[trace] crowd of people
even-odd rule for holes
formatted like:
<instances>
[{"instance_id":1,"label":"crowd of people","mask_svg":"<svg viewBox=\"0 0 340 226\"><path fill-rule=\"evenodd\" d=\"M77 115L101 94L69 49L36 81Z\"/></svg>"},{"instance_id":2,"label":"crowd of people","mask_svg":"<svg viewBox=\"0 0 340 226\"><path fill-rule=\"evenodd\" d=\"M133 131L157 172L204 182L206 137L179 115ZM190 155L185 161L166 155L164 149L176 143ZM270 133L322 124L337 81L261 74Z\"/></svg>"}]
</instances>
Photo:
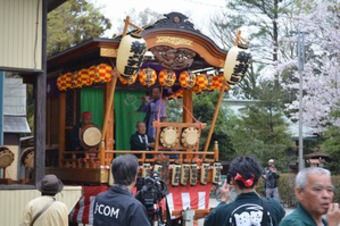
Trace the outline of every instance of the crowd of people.
<instances>
[{"instance_id":1,"label":"crowd of people","mask_svg":"<svg viewBox=\"0 0 340 226\"><path fill-rule=\"evenodd\" d=\"M273 159L268 160L266 167L262 168L258 160L252 156L239 156L230 163L229 174L232 183L224 182L221 189L221 202L205 217L204 226L338 226L340 222L340 211L338 203L333 203L334 191L329 170L317 167L306 168L298 172L295 183L295 195L298 202L297 208L292 212L287 214L280 201L278 185L280 175ZM93 226L107 226L111 225L124 226L146 226L150 225L145 206L133 195L132 191L136 184L139 165L138 161L139 155L126 154L115 158L110 166L114 184L109 190L96 196L93 208ZM29 202L24 211L24 226L40 225L61 226L68 225L68 213L66 205L56 200L55 195L63 190L63 183L54 175L47 175L36 185L42 196ZM151 91L151 96L143 98L139 111L146 113L145 120L136 124L136 132L130 136L131 150L153 150L155 142L155 129L152 123L157 120L164 121L166 117L166 107L161 95L161 90L155 86ZM73 150L81 151L88 150L82 139L81 134L84 128L93 125L91 112L82 112L82 121L74 126L71 136L71 145ZM256 190L260 179L264 180L265 190L264 198ZM235 197L231 198L231 193L236 193Z\"/></svg>"},{"instance_id":2,"label":"crowd of people","mask_svg":"<svg viewBox=\"0 0 340 226\"><path fill-rule=\"evenodd\" d=\"M229 172L232 179L232 184L224 183L221 190L221 203L205 217L204 226L304 226L338 226L340 222L340 209L338 203L333 203L334 192L335 188L332 184L330 171L324 168L312 167L303 169L297 174L295 184L295 195L298 201L297 209L288 214L276 197L261 197L256 190L259 180L266 175L259 162L253 156L241 156L234 159L231 163ZM114 159L111 166L114 185L107 191L96 196L93 208L94 226L105 226L114 225L121 226L150 225L144 205L134 197L132 190L136 184L138 172L138 160L134 155L126 154ZM50 225L63 226L68 224L66 205L55 200L55 195L63 190L63 183L54 175L47 175L36 185L42 196L29 202L24 211L24 226ZM230 192L233 188L237 195L234 201L230 200Z\"/></svg>"}]
</instances>

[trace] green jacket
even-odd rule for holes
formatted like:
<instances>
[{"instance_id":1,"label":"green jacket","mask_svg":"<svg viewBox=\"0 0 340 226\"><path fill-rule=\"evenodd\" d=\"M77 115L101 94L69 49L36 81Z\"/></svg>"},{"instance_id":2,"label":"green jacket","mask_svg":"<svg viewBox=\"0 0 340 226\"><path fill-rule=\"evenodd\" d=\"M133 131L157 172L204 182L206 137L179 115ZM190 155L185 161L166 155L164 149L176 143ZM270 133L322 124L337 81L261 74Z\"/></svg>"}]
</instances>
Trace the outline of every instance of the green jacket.
<instances>
[{"instance_id":1,"label":"green jacket","mask_svg":"<svg viewBox=\"0 0 340 226\"><path fill-rule=\"evenodd\" d=\"M270 199L262 198L254 192L250 192L248 193L243 193L238 195L234 201L227 204L223 203L219 204L205 219L204 226L223 226L246 225L260 225L262 220L263 212L263 206L265 206L265 213L269 212L271 216L265 219L269 220L263 225L272 226L277 226L285 215L285 211L281 204L274 199ZM244 224L242 222L236 223L241 220ZM241 210L238 213L237 210Z\"/></svg>"},{"instance_id":2,"label":"green jacket","mask_svg":"<svg viewBox=\"0 0 340 226\"><path fill-rule=\"evenodd\" d=\"M298 204L297 208L291 213L286 216L282 221L279 226L296 226L294 225L301 226L317 226L316 222L313 219L307 211L305 210L301 204ZM326 226L327 226L327 222L323 219L323 225Z\"/></svg>"}]
</instances>

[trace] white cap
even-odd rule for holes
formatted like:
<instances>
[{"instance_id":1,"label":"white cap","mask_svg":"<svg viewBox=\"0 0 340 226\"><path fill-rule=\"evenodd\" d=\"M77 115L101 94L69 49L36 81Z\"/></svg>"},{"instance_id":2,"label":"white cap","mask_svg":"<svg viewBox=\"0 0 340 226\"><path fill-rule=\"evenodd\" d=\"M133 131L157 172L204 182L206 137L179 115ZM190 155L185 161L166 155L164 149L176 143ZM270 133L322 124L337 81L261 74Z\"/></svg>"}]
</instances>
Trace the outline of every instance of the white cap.
<instances>
[{"instance_id":1,"label":"white cap","mask_svg":"<svg viewBox=\"0 0 340 226\"><path fill-rule=\"evenodd\" d=\"M268 164L273 164L274 162L273 158L272 160L271 158L268 162Z\"/></svg>"}]
</instances>

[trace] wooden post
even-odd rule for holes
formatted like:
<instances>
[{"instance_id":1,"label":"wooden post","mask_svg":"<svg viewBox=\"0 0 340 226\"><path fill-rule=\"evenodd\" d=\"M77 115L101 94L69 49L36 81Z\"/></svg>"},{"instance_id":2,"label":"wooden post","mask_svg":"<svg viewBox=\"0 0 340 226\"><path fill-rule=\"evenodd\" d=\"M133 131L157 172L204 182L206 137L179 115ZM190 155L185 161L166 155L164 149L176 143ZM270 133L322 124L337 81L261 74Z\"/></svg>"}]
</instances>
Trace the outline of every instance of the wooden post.
<instances>
[{"instance_id":1,"label":"wooden post","mask_svg":"<svg viewBox=\"0 0 340 226\"><path fill-rule=\"evenodd\" d=\"M65 92L60 92L59 97L59 105L60 103L59 112L59 167L62 167L64 158L65 146L65 136L66 118L66 92L64 91Z\"/></svg>"},{"instance_id":2,"label":"wooden post","mask_svg":"<svg viewBox=\"0 0 340 226\"><path fill-rule=\"evenodd\" d=\"M102 138L100 150L100 163L101 165L105 165L105 139L108 126L109 115L112 109L115 91L117 79L118 75L116 74L116 70L113 70L114 75L110 83L111 83L110 86L111 88L109 92L109 98L107 103L106 104L106 110L104 118L102 133Z\"/></svg>"},{"instance_id":3,"label":"wooden post","mask_svg":"<svg viewBox=\"0 0 340 226\"><path fill-rule=\"evenodd\" d=\"M112 107L110 110L108 117L106 135L105 139L106 141L106 150L113 150L114 144L114 126L113 128L114 122L114 98L113 100ZM106 89L105 103L108 103L110 98L110 92L112 89L112 83L107 83L106 88ZM111 153L110 155L111 159L113 155Z\"/></svg>"},{"instance_id":4,"label":"wooden post","mask_svg":"<svg viewBox=\"0 0 340 226\"><path fill-rule=\"evenodd\" d=\"M205 152L209 151L208 150L211 139L214 129L218 115L221 104L224 97L225 89L225 84L221 89L218 101L214 114L211 124L211 125L207 139L205 144L204 151ZM205 155L202 157L205 158Z\"/></svg>"},{"instance_id":5,"label":"wooden post","mask_svg":"<svg viewBox=\"0 0 340 226\"><path fill-rule=\"evenodd\" d=\"M193 113L193 95L192 90L188 90L184 89L183 92L183 122L186 123L192 123L193 121L192 117L191 116ZM190 112L190 113L186 111L189 110Z\"/></svg>"}]
</instances>

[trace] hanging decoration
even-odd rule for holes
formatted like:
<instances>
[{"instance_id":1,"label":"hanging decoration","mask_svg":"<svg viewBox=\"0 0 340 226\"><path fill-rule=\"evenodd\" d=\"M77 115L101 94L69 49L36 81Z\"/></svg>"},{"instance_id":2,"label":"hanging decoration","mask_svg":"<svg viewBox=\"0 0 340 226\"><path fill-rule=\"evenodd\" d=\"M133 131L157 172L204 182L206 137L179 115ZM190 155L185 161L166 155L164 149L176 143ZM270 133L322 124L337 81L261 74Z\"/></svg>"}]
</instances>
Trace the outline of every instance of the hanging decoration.
<instances>
[{"instance_id":1,"label":"hanging decoration","mask_svg":"<svg viewBox=\"0 0 340 226\"><path fill-rule=\"evenodd\" d=\"M87 86L91 86L92 84L92 82L90 78L88 69L82 69L79 71L82 84L83 85Z\"/></svg>"},{"instance_id":2,"label":"hanging decoration","mask_svg":"<svg viewBox=\"0 0 340 226\"><path fill-rule=\"evenodd\" d=\"M65 76L66 75L61 75L63 76L59 76L57 79L57 86L60 91L66 91L67 89L66 81Z\"/></svg>"},{"instance_id":3,"label":"hanging decoration","mask_svg":"<svg viewBox=\"0 0 340 226\"><path fill-rule=\"evenodd\" d=\"M200 74L197 76L196 83L196 84L201 91L207 90L206 89L208 83L208 80L205 74Z\"/></svg>"},{"instance_id":4,"label":"hanging decoration","mask_svg":"<svg viewBox=\"0 0 340 226\"><path fill-rule=\"evenodd\" d=\"M239 31L235 40L234 45L228 52L225 62L224 69L224 76L226 80L226 82L232 85L236 84L242 81L247 71L251 57L251 54L249 53L248 46L240 43L240 39L248 44L249 42L241 37L241 31Z\"/></svg>"},{"instance_id":5,"label":"hanging decoration","mask_svg":"<svg viewBox=\"0 0 340 226\"><path fill-rule=\"evenodd\" d=\"M110 65L102 63L103 64L99 64L96 68L96 77L95 81L98 82L104 82L106 83L111 81L112 77L112 67Z\"/></svg>"},{"instance_id":6,"label":"hanging decoration","mask_svg":"<svg viewBox=\"0 0 340 226\"><path fill-rule=\"evenodd\" d=\"M96 81L96 66L92 66L88 68L89 79L91 80L91 84L95 83Z\"/></svg>"},{"instance_id":7,"label":"hanging decoration","mask_svg":"<svg viewBox=\"0 0 340 226\"><path fill-rule=\"evenodd\" d=\"M83 85L82 82L80 71L77 71L73 73L73 77L72 81L74 88L82 88Z\"/></svg>"},{"instance_id":8,"label":"hanging decoration","mask_svg":"<svg viewBox=\"0 0 340 226\"><path fill-rule=\"evenodd\" d=\"M69 72L67 73L63 76L64 78L64 79L66 86L66 90L71 89L75 88L74 87L73 80L73 73Z\"/></svg>"},{"instance_id":9,"label":"hanging decoration","mask_svg":"<svg viewBox=\"0 0 340 226\"><path fill-rule=\"evenodd\" d=\"M151 68L145 68L141 70L139 74L139 79L140 83L144 86L149 86L147 87L154 85L157 79L157 74L155 70Z\"/></svg>"},{"instance_id":10,"label":"hanging decoration","mask_svg":"<svg viewBox=\"0 0 340 226\"><path fill-rule=\"evenodd\" d=\"M146 45L145 41L141 36L140 34L132 33L133 34L126 35L123 37L120 43L117 53L117 58L116 62L118 71L125 76L132 76L137 73L142 63L143 58L146 51Z\"/></svg>"},{"instance_id":11,"label":"hanging decoration","mask_svg":"<svg viewBox=\"0 0 340 226\"><path fill-rule=\"evenodd\" d=\"M215 90L213 84L213 80L215 76L211 74L207 76L207 80L208 80L206 88L206 92L207 91L211 92Z\"/></svg>"},{"instance_id":12,"label":"hanging decoration","mask_svg":"<svg viewBox=\"0 0 340 226\"><path fill-rule=\"evenodd\" d=\"M191 89L196 83L196 75L190 71L183 71L182 73L181 71L179 78L179 82L182 88L189 89Z\"/></svg>"},{"instance_id":13,"label":"hanging decoration","mask_svg":"<svg viewBox=\"0 0 340 226\"><path fill-rule=\"evenodd\" d=\"M212 80L212 84L213 90L218 90L222 87L220 83L220 78L217 74L216 76L213 76ZM224 76L223 73L222 75Z\"/></svg>"},{"instance_id":14,"label":"hanging decoration","mask_svg":"<svg viewBox=\"0 0 340 226\"><path fill-rule=\"evenodd\" d=\"M130 85L134 84L137 78L137 74L134 74L136 75L126 77L122 75L119 76L119 78L120 82L124 85Z\"/></svg>"},{"instance_id":15,"label":"hanging decoration","mask_svg":"<svg viewBox=\"0 0 340 226\"><path fill-rule=\"evenodd\" d=\"M165 86L169 87L173 86L176 80L176 75L174 71L167 69L163 69L159 74L158 76L159 82L161 86Z\"/></svg>"},{"instance_id":16,"label":"hanging decoration","mask_svg":"<svg viewBox=\"0 0 340 226\"><path fill-rule=\"evenodd\" d=\"M219 79L219 83L218 87L219 91L223 86L225 90L227 90L231 87L230 86L226 80L223 73L220 73L218 76Z\"/></svg>"}]
</instances>

